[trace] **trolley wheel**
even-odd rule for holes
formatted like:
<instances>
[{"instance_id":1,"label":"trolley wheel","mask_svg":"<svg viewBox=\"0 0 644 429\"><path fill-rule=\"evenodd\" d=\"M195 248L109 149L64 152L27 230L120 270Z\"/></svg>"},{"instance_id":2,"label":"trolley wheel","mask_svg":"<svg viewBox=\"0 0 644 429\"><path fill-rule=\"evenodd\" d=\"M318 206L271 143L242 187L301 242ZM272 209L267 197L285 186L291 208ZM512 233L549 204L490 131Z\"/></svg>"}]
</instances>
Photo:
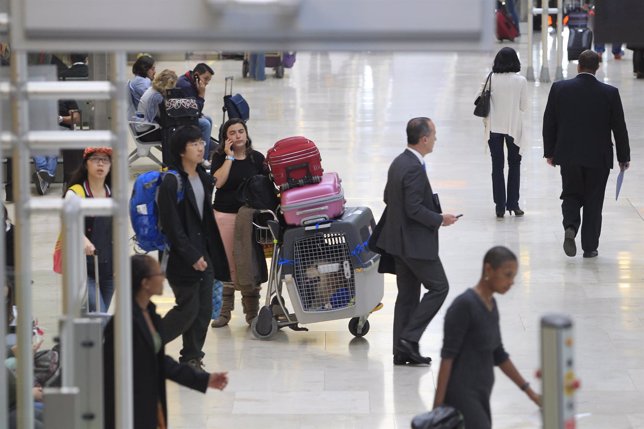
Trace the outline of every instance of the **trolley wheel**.
<instances>
[{"instance_id":1,"label":"trolley wheel","mask_svg":"<svg viewBox=\"0 0 644 429\"><path fill-rule=\"evenodd\" d=\"M362 337L367 334L370 328L369 320L365 320L364 324L361 331L359 333L358 329L358 325L360 320L360 317L355 317L351 319L350 320L348 326L350 333L356 337Z\"/></svg>"},{"instance_id":2,"label":"trolley wheel","mask_svg":"<svg viewBox=\"0 0 644 429\"><path fill-rule=\"evenodd\" d=\"M285 70L283 65L280 65L275 68L275 77L279 79L283 78L284 76L284 72Z\"/></svg>"},{"instance_id":3,"label":"trolley wheel","mask_svg":"<svg viewBox=\"0 0 644 429\"><path fill-rule=\"evenodd\" d=\"M277 322L274 318L271 310L268 306L263 306L260 310L258 316L254 318L251 324L251 330L253 334L257 339L264 340L268 340L278 331L278 327Z\"/></svg>"},{"instance_id":4,"label":"trolley wheel","mask_svg":"<svg viewBox=\"0 0 644 429\"><path fill-rule=\"evenodd\" d=\"M249 74L249 61L247 60L243 60L242 69L242 74L243 78L247 78Z\"/></svg>"}]
</instances>

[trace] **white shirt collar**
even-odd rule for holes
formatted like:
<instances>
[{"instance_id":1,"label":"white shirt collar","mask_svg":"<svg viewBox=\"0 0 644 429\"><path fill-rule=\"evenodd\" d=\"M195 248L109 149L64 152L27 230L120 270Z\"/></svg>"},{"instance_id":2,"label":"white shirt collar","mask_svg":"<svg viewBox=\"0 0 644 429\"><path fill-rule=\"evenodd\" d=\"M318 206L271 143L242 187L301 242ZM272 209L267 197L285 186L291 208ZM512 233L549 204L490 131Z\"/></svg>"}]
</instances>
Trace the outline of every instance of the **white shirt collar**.
<instances>
[{"instance_id":1,"label":"white shirt collar","mask_svg":"<svg viewBox=\"0 0 644 429\"><path fill-rule=\"evenodd\" d=\"M422 165L424 165L424 157L416 150L408 146L406 149L408 150L416 156L421 164Z\"/></svg>"},{"instance_id":2,"label":"white shirt collar","mask_svg":"<svg viewBox=\"0 0 644 429\"><path fill-rule=\"evenodd\" d=\"M597 77L593 74L588 72L579 72L578 75L584 74L589 75L595 78Z\"/></svg>"}]
</instances>

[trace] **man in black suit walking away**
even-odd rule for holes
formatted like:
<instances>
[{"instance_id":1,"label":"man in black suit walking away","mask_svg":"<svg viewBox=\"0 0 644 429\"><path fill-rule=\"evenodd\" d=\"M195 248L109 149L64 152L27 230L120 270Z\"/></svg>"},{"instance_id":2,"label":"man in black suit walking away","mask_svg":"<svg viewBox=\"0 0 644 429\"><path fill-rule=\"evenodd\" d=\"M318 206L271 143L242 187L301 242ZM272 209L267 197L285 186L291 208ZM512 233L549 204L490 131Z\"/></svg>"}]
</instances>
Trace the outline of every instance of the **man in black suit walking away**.
<instances>
[{"instance_id":1,"label":"man in black suit walking away","mask_svg":"<svg viewBox=\"0 0 644 429\"><path fill-rule=\"evenodd\" d=\"M596 52L587 49L579 57L578 74L575 78L554 83L551 88L543 119L544 157L551 166L561 166L562 188L561 194L564 234L563 251L570 257L577 255L575 239L581 224L581 242L584 258L596 257L601 230L603 202L608 175L613 166L613 145L611 139L611 131L614 138L620 170L628 170L630 163L630 146L621 99L617 88L598 81L594 75L599 66L599 58ZM583 222L579 212L583 206Z\"/></svg>"},{"instance_id":2,"label":"man in black suit walking away","mask_svg":"<svg viewBox=\"0 0 644 429\"><path fill-rule=\"evenodd\" d=\"M438 231L440 226L447 226L457 222L457 217L451 214L442 214L438 198L433 192L426 173L424 156L432 152L436 139L436 127L429 118L419 117L410 120L407 125L407 148L391 164L384 193L385 211L378 227L379 235L375 241L375 246L394 257L398 291L395 307L393 335L394 339L394 365L417 364L430 364L431 358L420 355L418 343L426 328L441 307L447 295L449 286L438 252ZM428 290L419 302L421 284Z\"/></svg>"}]
</instances>

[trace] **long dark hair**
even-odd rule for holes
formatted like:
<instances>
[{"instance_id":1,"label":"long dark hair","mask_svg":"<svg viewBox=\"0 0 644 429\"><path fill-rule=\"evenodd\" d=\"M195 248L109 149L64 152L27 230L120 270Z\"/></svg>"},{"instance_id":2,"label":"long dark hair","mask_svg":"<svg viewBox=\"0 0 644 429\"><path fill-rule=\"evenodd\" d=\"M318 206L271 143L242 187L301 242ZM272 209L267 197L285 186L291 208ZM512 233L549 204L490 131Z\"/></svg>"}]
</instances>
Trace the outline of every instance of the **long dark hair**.
<instances>
[{"instance_id":1,"label":"long dark hair","mask_svg":"<svg viewBox=\"0 0 644 429\"><path fill-rule=\"evenodd\" d=\"M508 47L503 47L497 54L494 60L492 71L495 73L518 73L521 69L521 64L518 58L516 51L512 48Z\"/></svg>"},{"instance_id":2,"label":"long dark hair","mask_svg":"<svg viewBox=\"0 0 644 429\"><path fill-rule=\"evenodd\" d=\"M242 124L245 130L247 138L246 147L246 156L250 155L253 150L252 143L248 130L246 122L240 118L232 118L225 122L222 126L220 134L220 142L219 146L215 149L215 155L223 155L225 148L225 143L228 129L233 125L238 124Z\"/></svg>"},{"instance_id":3,"label":"long dark hair","mask_svg":"<svg viewBox=\"0 0 644 429\"><path fill-rule=\"evenodd\" d=\"M87 158L84 158L81 164L77 170L72 173L71 178L67 184L68 190L71 186L79 184L82 185L88 179ZM110 171L107 175L105 179L105 184L111 188L111 173L112 175L111 164L110 167Z\"/></svg>"}]
</instances>

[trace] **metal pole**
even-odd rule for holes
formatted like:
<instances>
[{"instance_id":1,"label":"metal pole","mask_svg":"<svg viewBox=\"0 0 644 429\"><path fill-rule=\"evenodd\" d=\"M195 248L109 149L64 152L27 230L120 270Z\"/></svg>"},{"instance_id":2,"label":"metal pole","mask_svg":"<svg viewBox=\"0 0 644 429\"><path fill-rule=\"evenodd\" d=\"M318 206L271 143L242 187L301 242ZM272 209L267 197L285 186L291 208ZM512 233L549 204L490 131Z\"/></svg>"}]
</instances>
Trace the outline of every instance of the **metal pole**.
<instances>
[{"instance_id":1,"label":"metal pole","mask_svg":"<svg viewBox=\"0 0 644 429\"><path fill-rule=\"evenodd\" d=\"M66 197L62 212L63 242L63 312L60 322L60 334L62 345L61 365L62 369L62 387L76 387L74 357L74 331L73 320L80 315L80 301L83 274L84 260L82 241L83 232L83 215L81 209L81 197L74 195Z\"/></svg>"},{"instance_id":2,"label":"metal pole","mask_svg":"<svg viewBox=\"0 0 644 429\"><path fill-rule=\"evenodd\" d=\"M112 159L113 163L112 181L113 187L113 199L117 207L113 217L115 284L119 286L116 290L115 333L115 366L116 416L116 427L123 428L133 428L132 346L132 309L131 282L129 256L129 241L128 196L127 131L126 76L125 72L126 58L125 52L120 51L110 54L110 79L115 89L115 95L112 99L111 106L111 128L116 138Z\"/></svg>"},{"instance_id":3,"label":"metal pole","mask_svg":"<svg viewBox=\"0 0 644 429\"><path fill-rule=\"evenodd\" d=\"M535 81L533 62L534 62L533 55L534 55L533 48L533 39L534 27L533 23L534 13L534 0L526 0L526 9L528 12L528 34L527 38L528 52L527 64L526 75L527 80L532 82Z\"/></svg>"},{"instance_id":4,"label":"metal pole","mask_svg":"<svg viewBox=\"0 0 644 429\"><path fill-rule=\"evenodd\" d=\"M557 65L555 75L555 81L563 80L563 72L562 68L563 52L563 0L558 0L557 7L557 38L556 36L557 50L556 52L557 56Z\"/></svg>"},{"instance_id":5,"label":"metal pole","mask_svg":"<svg viewBox=\"0 0 644 429\"><path fill-rule=\"evenodd\" d=\"M7 334L5 321L7 320L6 307L4 304L6 299L2 292L3 301L0 307L0 346L0 362L5 362L6 358L6 336ZM6 233L6 223L1 224L2 232L0 232L0 279L6 279L6 257L5 253ZM0 427L9 427L8 422L8 397L6 388L0 388ZM0 368L0 386L8 386L7 372L4 368ZM0 178L4 178L4 170L3 163L0 161ZM0 160L4 158L2 144L0 144ZM7 112L0 112L2 114L7 114Z\"/></svg>"},{"instance_id":6,"label":"metal pole","mask_svg":"<svg viewBox=\"0 0 644 429\"><path fill-rule=\"evenodd\" d=\"M32 356L32 321L33 320L31 278L31 233L30 214L27 208L30 197L29 159L30 153L28 148L23 139L29 129L28 114L28 100L26 94L21 89L25 86L28 79L27 64L27 55L25 51L13 50L11 57L11 81L13 88L11 95L12 124L13 132L16 137L13 147L13 181L16 218L21 220L16 222L15 241L20 244L15 251L16 299L17 305L20 310L17 326L17 343L19 356ZM34 424L34 416L33 409L34 405L32 389L33 383L33 359L17 359L17 369L16 373L17 385L18 429L32 429Z\"/></svg>"},{"instance_id":7,"label":"metal pole","mask_svg":"<svg viewBox=\"0 0 644 429\"><path fill-rule=\"evenodd\" d=\"M548 19L549 9L548 0L542 0L542 17L541 39L542 57L541 61L540 82L550 82L549 72L548 55Z\"/></svg>"}]
</instances>

